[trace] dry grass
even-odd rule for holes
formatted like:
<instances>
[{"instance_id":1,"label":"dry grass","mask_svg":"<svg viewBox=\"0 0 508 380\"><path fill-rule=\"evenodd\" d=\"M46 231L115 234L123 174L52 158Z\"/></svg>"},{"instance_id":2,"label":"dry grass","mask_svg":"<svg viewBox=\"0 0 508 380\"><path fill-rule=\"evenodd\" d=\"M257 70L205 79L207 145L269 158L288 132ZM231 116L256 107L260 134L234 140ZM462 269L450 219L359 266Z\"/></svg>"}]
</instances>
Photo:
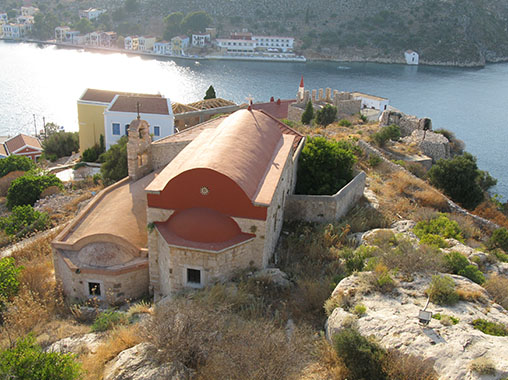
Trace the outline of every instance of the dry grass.
<instances>
[{"instance_id":1,"label":"dry grass","mask_svg":"<svg viewBox=\"0 0 508 380\"><path fill-rule=\"evenodd\" d=\"M469 367L470 370L477 373L481 375L495 375L496 373L496 369L494 364L490 358L483 357L479 357L470 362Z\"/></svg>"},{"instance_id":2,"label":"dry grass","mask_svg":"<svg viewBox=\"0 0 508 380\"><path fill-rule=\"evenodd\" d=\"M389 350L383 364L383 368L390 380L437 380L438 376L433 367L433 362L429 360L423 360L420 358L412 355L408 355L396 350Z\"/></svg>"},{"instance_id":3,"label":"dry grass","mask_svg":"<svg viewBox=\"0 0 508 380\"><path fill-rule=\"evenodd\" d=\"M13 181L17 178L20 177L26 173L23 171L13 171L0 178L0 196L4 197L7 195L8 189Z\"/></svg>"},{"instance_id":4,"label":"dry grass","mask_svg":"<svg viewBox=\"0 0 508 380\"><path fill-rule=\"evenodd\" d=\"M82 367L86 374L85 380L93 380L102 379L102 376L106 363L114 358L122 351L132 347L144 341L139 331L139 326L135 325L116 327L109 334L104 343L101 344L97 349L95 353L89 353L81 359Z\"/></svg>"},{"instance_id":5,"label":"dry grass","mask_svg":"<svg viewBox=\"0 0 508 380\"><path fill-rule=\"evenodd\" d=\"M487 281L484 285L484 287L494 300L497 303L507 310L508 310L508 278L502 276L496 275L491 275Z\"/></svg>"},{"instance_id":6,"label":"dry grass","mask_svg":"<svg viewBox=\"0 0 508 380\"><path fill-rule=\"evenodd\" d=\"M351 375L339 356L327 340L321 337L315 344L316 360L303 370L300 380L345 380Z\"/></svg>"},{"instance_id":7,"label":"dry grass","mask_svg":"<svg viewBox=\"0 0 508 380\"><path fill-rule=\"evenodd\" d=\"M508 228L508 218L505 214L498 210L495 204L489 201L484 201L478 206L476 208L473 212L473 214L480 216L493 222L503 227Z\"/></svg>"},{"instance_id":8,"label":"dry grass","mask_svg":"<svg viewBox=\"0 0 508 380\"><path fill-rule=\"evenodd\" d=\"M470 302L477 302L483 304L488 304L489 302L485 295L482 291L469 289L467 288L461 287L456 288L456 292L461 300L467 301Z\"/></svg>"}]
</instances>

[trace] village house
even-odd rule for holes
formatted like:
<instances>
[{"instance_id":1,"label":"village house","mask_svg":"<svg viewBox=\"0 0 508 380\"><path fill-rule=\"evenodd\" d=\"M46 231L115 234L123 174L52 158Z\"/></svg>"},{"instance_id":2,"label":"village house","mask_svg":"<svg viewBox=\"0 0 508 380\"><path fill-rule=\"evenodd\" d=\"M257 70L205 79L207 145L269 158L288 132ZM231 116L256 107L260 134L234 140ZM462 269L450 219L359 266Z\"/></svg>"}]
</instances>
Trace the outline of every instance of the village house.
<instances>
[{"instance_id":1,"label":"village house","mask_svg":"<svg viewBox=\"0 0 508 380\"><path fill-rule=\"evenodd\" d=\"M7 23L8 21L8 17L7 13L0 13L0 23Z\"/></svg>"},{"instance_id":2,"label":"village house","mask_svg":"<svg viewBox=\"0 0 508 380\"><path fill-rule=\"evenodd\" d=\"M24 16L33 16L37 13L39 12L39 8L31 6L22 6L21 9L21 15Z\"/></svg>"},{"instance_id":3,"label":"village house","mask_svg":"<svg viewBox=\"0 0 508 380\"><path fill-rule=\"evenodd\" d=\"M155 42L153 50L155 54L164 55L170 55L172 54L171 47L171 42L163 41L159 41L161 42Z\"/></svg>"},{"instance_id":4,"label":"village house","mask_svg":"<svg viewBox=\"0 0 508 380\"><path fill-rule=\"evenodd\" d=\"M106 10L104 9L88 8L90 9L83 10L79 10L79 18L81 19L85 18L91 21L98 19L100 15L106 13Z\"/></svg>"},{"instance_id":5,"label":"village house","mask_svg":"<svg viewBox=\"0 0 508 380\"><path fill-rule=\"evenodd\" d=\"M25 37L31 29L31 24L22 24L8 23L10 24L6 24L2 25L3 37L7 39L20 39Z\"/></svg>"},{"instance_id":6,"label":"village house","mask_svg":"<svg viewBox=\"0 0 508 380\"><path fill-rule=\"evenodd\" d=\"M182 36L177 36L172 38L171 41L171 46L172 54L175 55L184 55L184 54L186 50L189 46L189 37L188 37L184 35L180 35Z\"/></svg>"},{"instance_id":7,"label":"village house","mask_svg":"<svg viewBox=\"0 0 508 380\"><path fill-rule=\"evenodd\" d=\"M211 38L210 34L205 33L202 33L198 34L192 34L192 46L199 47L203 47L207 45L211 42Z\"/></svg>"},{"instance_id":8,"label":"village house","mask_svg":"<svg viewBox=\"0 0 508 380\"><path fill-rule=\"evenodd\" d=\"M144 52L152 52L153 50L156 39L154 36L140 36L142 37L138 37L138 50Z\"/></svg>"},{"instance_id":9,"label":"village house","mask_svg":"<svg viewBox=\"0 0 508 380\"><path fill-rule=\"evenodd\" d=\"M19 134L11 138L8 138L0 144L0 158L4 158L10 155L14 155L23 156L27 157L35 161L42 155L42 147L40 141L35 137L23 134Z\"/></svg>"},{"instance_id":10,"label":"village house","mask_svg":"<svg viewBox=\"0 0 508 380\"><path fill-rule=\"evenodd\" d=\"M418 53L412 50L408 50L404 52L406 63L409 65L418 65L419 63L419 57Z\"/></svg>"},{"instance_id":11,"label":"village house","mask_svg":"<svg viewBox=\"0 0 508 380\"><path fill-rule=\"evenodd\" d=\"M294 190L298 156L304 143L303 136L263 111L248 109L237 111L226 117L216 118L155 142L150 141L150 125L139 117L129 123L128 161L129 176L99 193L85 209L57 237L53 243L55 273L58 280L62 282L64 293L73 300L96 298L110 304L136 298L148 293L154 296L156 300L186 288L199 288L228 277L236 270L250 267L265 268L271 259L281 230L286 199Z\"/></svg>"},{"instance_id":12,"label":"village house","mask_svg":"<svg viewBox=\"0 0 508 380\"><path fill-rule=\"evenodd\" d=\"M139 40L138 36L126 36L124 40L124 49L129 50L138 50Z\"/></svg>"}]
</instances>

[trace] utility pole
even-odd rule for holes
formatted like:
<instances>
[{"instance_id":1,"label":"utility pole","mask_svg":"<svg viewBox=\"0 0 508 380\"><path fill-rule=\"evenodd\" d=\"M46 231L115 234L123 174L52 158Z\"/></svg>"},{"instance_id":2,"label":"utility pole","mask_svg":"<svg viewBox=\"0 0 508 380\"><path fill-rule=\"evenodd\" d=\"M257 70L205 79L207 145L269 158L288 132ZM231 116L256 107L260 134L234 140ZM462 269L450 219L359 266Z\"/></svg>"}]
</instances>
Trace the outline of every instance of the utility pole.
<instances>
[{"instance_id":1,"label":"utility pole","mask_svg":"<svg viewBox=\"0 0 508 380\"><path fill-rule=\"evenodd\" d=\"M43 125L45 138L47 137L47 133L46 126L45 118L43 115Z\"/></svg>"},{"instance_id":2,"label":"utility pole","mask_svg":"<svg viewBox=\"0 0 508 380\"><path fill-rule=\"evenodd\" d=\"M34 123L35 137L37 137L37 133L36 122L36 116L37 115L33 114Z\"/></svg>"}]
</instances>

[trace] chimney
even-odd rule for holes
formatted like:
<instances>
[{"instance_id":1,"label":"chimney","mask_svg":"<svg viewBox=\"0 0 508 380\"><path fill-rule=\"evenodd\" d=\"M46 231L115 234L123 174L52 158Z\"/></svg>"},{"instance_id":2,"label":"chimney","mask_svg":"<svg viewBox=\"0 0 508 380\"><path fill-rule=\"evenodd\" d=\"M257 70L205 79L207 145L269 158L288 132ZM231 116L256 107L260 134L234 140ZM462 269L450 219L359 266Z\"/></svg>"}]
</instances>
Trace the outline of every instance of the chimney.
<instances>
[{"instance_id":1,"label":"chimney","mask_svg":"<svg viewBox=\"0 0 508 380\"><path fill-rule=\"evenodd\" d=\"M270 98L270 102L274 102L274 98L273 96Z\"/></svg>"}]
</instances>

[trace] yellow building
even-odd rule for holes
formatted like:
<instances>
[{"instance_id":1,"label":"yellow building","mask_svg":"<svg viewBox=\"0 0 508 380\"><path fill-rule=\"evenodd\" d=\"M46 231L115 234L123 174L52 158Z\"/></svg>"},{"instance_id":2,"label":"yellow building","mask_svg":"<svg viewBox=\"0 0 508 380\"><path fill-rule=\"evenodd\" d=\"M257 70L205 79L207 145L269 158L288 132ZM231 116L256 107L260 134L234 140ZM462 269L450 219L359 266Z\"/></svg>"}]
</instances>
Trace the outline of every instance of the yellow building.
<instances>
[{"instance_id":1,"label":"yellow building","mask_svg":"<svg viewBox=\"0 0 508 380\"><path fill-rule=\"evenodd\" d=\"M87 89L80 98L77 103L79 130L80 153L82 154L86 149L90 148L99 143L101 135L105 136L104 116L104 112L109 106L116 95L139 96L145 96L161 97L161 95L145 94L137 94L114 91L109 91L93 89Z\"/></svg>"}]
</instances>

